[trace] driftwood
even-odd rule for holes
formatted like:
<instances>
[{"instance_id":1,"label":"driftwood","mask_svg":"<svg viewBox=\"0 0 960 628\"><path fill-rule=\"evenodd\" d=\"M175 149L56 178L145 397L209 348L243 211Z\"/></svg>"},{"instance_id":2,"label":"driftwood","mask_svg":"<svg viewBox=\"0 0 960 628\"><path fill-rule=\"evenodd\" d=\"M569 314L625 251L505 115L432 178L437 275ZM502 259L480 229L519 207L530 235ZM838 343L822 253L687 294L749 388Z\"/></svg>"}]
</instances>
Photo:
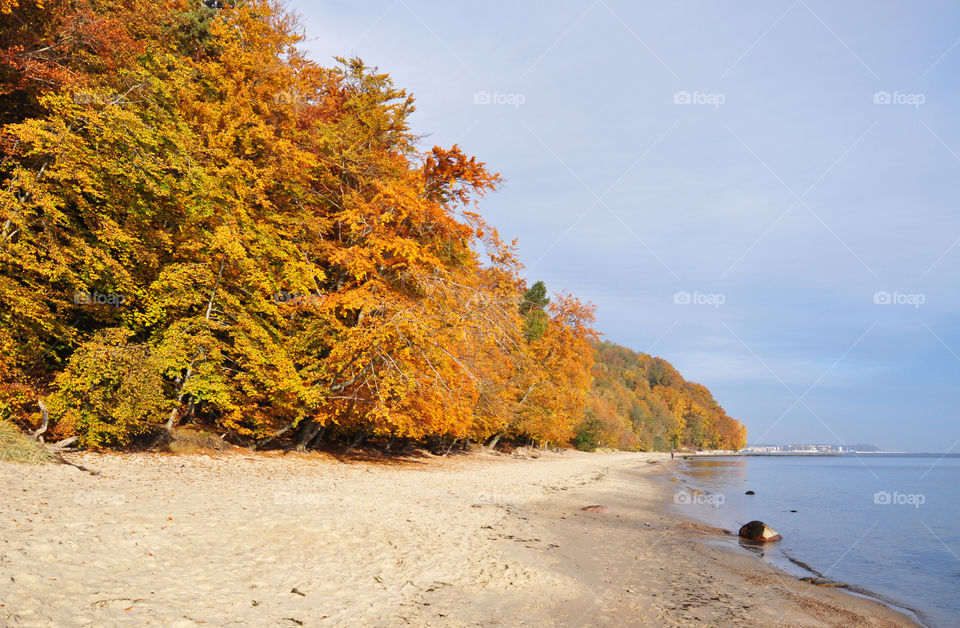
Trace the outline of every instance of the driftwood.
<instances>
[{"instance_id":1,"label":"driftwood","mask_svg":"<svg viewBox=\"0 0 960 628\"><path fill-rule=\"evenodd\" d=\"M87 468L81 465L72 462L64 458L59 451L51 451L54 457L56 462L69 466L73 467L77 469L88 473L94 476L101 476L100 472L93 470Z\"/></svg>"},{"instance_id":2,"label":"driftwood","mask_svg":"<svg viewBox=\"0 0 960 628\"><path fill-rule=\"evenodd\" d=\"M73 436L52 444L45 443L43 436L47 431L49 427L49 412L43 399L38 399L38 405L41 411L43 419L42 425L30 434L36 440L44 444L47 450L55 454L67 450L78 440L78 436Z\"/></svg>"},{"instance_id":3,"label":"driftwood","mask_svg":"<svg viewBox=\"0 0 960 628\"><path fill-rule=\"evenodd\" d=\"M64 451L68 449L78 440L78 436L73 436L62 440L54 444L48 444L47 447L51 452L57 452Z\"/></svg>"},{"instance_id":4,"label":"driftwood","mask_svg":"<svg viewBox=\"0 0 960 628\"><path fill-rule=\"evenodd\" d=\"M41 442L44 442L42 436L47 430L49 426L49 414L46 405L42 399L38 399L38 403L43 417L43 422L40 428L36 430L32 433L33 438Z\"/></svg>"}]
</instances>

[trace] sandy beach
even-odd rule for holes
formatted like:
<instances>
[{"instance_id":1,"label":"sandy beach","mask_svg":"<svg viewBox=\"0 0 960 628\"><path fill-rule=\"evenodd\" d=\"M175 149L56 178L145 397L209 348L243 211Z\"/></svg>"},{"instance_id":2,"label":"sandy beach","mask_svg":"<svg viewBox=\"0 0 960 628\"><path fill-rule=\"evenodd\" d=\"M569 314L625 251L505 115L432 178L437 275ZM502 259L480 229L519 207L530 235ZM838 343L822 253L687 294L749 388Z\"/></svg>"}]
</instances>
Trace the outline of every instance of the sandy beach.
<instances>
[{"instance_id":1,"label":"sandy beach","mask_svg":"<svg viewBox=\"0 0 960 628\"><path fill-rule=\"evenodd\" d=\"M662 479L672 464L667 454L589 454L571 451L524 459L485 453L378 460L340 460L328 455L223 453L214 455L76 454L68 457L97 475L64 465L24 466L0 462L0 624L12 626L321 626L325 625L548 626L906 626L912 621L877 602L801 582L751 556L732 553L709 543L717 531L680 520L667 507L673 491ZM583 512L582 506L607 505L609 513Z\"/></svg>"}]
</instances>

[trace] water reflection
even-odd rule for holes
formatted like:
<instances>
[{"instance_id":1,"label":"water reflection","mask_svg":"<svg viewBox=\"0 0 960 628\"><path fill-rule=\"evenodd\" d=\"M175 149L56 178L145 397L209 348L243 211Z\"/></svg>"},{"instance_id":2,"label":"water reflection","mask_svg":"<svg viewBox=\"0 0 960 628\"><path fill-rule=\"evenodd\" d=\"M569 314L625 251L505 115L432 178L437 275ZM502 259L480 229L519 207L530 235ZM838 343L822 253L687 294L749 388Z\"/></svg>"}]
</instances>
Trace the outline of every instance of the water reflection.
<instances>
[{"instance_id":1,"label":"water reflection","mask_svg":"<svg viewBox=\"0 0 960 628\"><path fill-rule=\"evenodd\" d=\"M771 546L766 544L751 541L738 537L739 545L741 548L747 550L760 557L766 556Z\"/></svg>"},{"instance_id":2,"label":"water reflection","mask_svg":"<svg viewBox=\"0 0 960 628\"><path fill-rule=\"evenodd\" d=\"M692 461L687 459L684 460L683 473L697 480L712 486L721 483L730 483L740 480L745 482L748 478L748 461L742 458L710 458Z\"/></svg>"}]
</instances>

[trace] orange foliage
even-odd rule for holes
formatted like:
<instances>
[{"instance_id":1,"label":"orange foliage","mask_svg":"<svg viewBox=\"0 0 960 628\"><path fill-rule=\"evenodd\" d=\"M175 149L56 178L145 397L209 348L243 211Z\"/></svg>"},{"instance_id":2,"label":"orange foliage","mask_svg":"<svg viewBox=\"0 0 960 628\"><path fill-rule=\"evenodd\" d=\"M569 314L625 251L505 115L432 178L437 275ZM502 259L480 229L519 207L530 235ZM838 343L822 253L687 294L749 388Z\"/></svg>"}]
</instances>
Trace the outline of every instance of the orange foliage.
<instances>
[{"instance_id":1,"label":"orange foliage","mask_svg":"<svg viewBox=\"0 0 960 628\"><path fill-rule=\"evenodd\" d=\"M530 303L514 248L481 220L476 203L502 179L456 145L422 152L408 126L414 99L384 74L356 59L341 59L329 69L307 59L297 18L272 0L231 3L97 1L0 2L0 91L5 97L0 120L0 320L0 416L31 420L24 407L41 395L51 394L60 433L75 426L90 447L129 443L132 438L188 422L211 426L242 444L292 436L305 447L327 438L486 439L495 435L553 443L567 441L590 408L604 425L615 425L618 409L609 399L590 399L594 350L593 307L561 294L548 306L543 285ZM721 417L715 426L726 434L737 430ZM664 401L682 421L691 422L664 394ZM80 296L104 293L109 305ZM96 360L103 351L119 352L109 360Z\"/></svg>"}]
</instances>

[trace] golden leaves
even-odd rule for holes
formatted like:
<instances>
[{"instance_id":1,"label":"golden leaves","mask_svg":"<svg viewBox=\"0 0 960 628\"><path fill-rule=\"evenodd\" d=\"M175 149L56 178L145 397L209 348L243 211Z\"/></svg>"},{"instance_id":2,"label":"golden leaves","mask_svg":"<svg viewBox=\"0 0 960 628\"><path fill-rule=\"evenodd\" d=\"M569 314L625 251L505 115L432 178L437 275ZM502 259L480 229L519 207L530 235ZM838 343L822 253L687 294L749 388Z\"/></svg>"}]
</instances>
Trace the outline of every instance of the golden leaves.
<instances>
[{"instance_id":1,"label":"golden leaves","mask_svg":"<svg viewBox=\"0 0 960 628\"><path fill-rule=\"evenodd\" d=\"M1 175L0 318L6 325L0 344L16 346L16 358L0 361L0 387L27 376L22 364L34 363L40 388L55 382L63 418L85 432L87 444L121 443L158 425L157 409L173 405L172 420L215 426L247 442L270 435L290 436L305 417L340 438L368 433L384 436L482 438L498 433L557 442L567 440L590 404L593 308L568 295L537 301L536 332L525 335L524 288L515 248L484 223L475 204L502 179L456 145L421 153L408 124L414 100L387 76L353 58L331 68L318 67L296 46L301 37L295 18L272 0L226 3L215 9L179 1L161 3L60 3L45 12L41 39L0 55L9 68L0 93L26 90L32 108L0 131L7 156ZM74 290L122 292L124 305L110 309L69 302ZM130 354L99 366L91 356L104 347ZM617 409L592 400L595 415L610 423ZM80 41L56 39L78 23ZM124 380L122 369L133 369L143 382ZM19 7L15 0L0 0L0 11ZM31 61L31 50L48 51Z\"/></svg>"}]
</instances>

